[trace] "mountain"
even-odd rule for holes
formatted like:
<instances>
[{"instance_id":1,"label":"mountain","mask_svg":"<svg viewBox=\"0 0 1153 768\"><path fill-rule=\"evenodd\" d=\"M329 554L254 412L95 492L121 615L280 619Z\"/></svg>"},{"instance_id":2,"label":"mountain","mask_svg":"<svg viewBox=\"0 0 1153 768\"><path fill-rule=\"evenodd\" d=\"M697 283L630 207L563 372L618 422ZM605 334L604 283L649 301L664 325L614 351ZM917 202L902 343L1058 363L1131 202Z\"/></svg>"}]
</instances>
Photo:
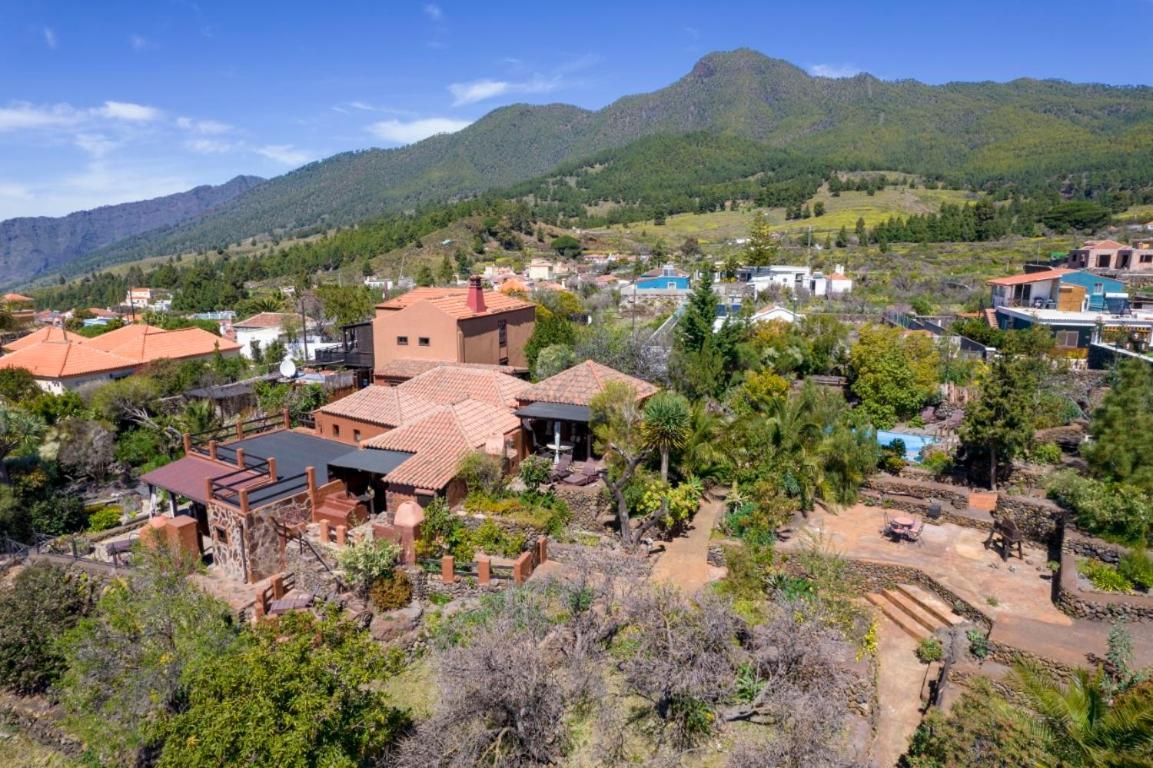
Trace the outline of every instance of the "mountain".
<instances>
[{"instance_id":1,"label":"mountain","mask_svg":"<svg viewBox=\"0 0 1153 768\"><path fill-rule=\"evenodd\" d=\"M24 217L0 221L0 284L11 284L52 272L105 246L139 234L198 218L226 204L263 183L263 179L252 176L238 176L224 184L216 186L205 185L183 192L143 201L101 207L58 217Z\"/></svg>"},{"instance_id":2,"label":"mountain","mask_svg":"<svg viewBox=\"0 0 1153 768\"><path fill-rule=\"evenodd\" d=\"M563 105L502 107L455 134L433 137L403 148L345 153L312 164L259 185L208 215L133 237L96 252L76 266L90 267L153 255L220 246L257 234L354 223L376 215L459 198L531 179L553 169L658 134L708 133L739 137L770 147L785 148L843 169L895 169L977 183L992 180L1051 181L1072 173L1101 171L1150 179L1153 162L1153 89L1023 79L1007 83L955 83L933 86L910 80L883 81L866 74L844 79L817 78L789 63L745 49L706 55L680 81L651 93L624 97L596 112Z\"/></svg>"}]
</instances>

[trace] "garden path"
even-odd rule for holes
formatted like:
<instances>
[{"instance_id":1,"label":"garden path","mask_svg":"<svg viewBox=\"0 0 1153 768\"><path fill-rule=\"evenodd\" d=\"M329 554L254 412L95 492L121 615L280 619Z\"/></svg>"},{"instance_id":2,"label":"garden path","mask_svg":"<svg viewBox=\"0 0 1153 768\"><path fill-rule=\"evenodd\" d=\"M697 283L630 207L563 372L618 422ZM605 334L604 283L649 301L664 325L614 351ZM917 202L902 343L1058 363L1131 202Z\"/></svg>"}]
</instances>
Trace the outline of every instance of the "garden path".
<instances>
[{"instance_id":1,"label":"garden path","mask_svg":"<svg viewBox=\"0 0 1153 768\"><path fill-rule=\"evenodd\" d=\"M668 542L656 561L650 576L650 581L655 584L669 584L679 588L688 594L696 593L717 577L708 561L708 552L713 529L724 508L724 500L707 493L704 497L687 533Z\"/></svg>"}]
</instances>

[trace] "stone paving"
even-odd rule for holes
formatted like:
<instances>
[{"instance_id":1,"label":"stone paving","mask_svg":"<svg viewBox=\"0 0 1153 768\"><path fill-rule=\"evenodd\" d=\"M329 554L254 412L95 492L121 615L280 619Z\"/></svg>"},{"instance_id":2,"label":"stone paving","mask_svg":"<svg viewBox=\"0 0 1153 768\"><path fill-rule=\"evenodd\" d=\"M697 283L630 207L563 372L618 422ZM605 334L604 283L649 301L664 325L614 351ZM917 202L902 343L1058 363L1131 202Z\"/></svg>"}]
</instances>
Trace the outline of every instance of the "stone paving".
<instances>
[{"instance_id":1,"label":"stone paving","mask_svg":"<svg viewBox=\"0 0 1153 768\"><path fill-rule=\"evenodd\" d=\"M1023 561L1015 556L1003 562L999 552L985 547L986 531L947 523L926 525L919 543L892 541L882 534L885 510L860 504L836 514L819 510L812 514L802 532L778 546L785 551L816 544L848 558L916 567L983 613L994 623L990 639L1068 665L1087 664L1089 655L1105 656L1109 624L1074 619L1061 612L1053 603L1046 550L1034 544L1025 544ZM1142 631L1148 625L1137 625L1131 633L1136 660L1143 665L1153 665L1153 631Z\"/></svg>"}]
</instances>

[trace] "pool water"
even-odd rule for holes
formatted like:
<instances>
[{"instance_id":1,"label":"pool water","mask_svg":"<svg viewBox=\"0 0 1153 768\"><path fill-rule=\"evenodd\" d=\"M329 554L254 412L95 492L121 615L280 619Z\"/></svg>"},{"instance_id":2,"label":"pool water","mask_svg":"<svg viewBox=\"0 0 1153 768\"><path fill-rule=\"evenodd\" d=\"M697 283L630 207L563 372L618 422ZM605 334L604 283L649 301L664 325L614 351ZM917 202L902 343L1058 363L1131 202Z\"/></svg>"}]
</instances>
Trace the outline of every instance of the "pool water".
<instances>
[{"instance_id":1,"label":"pool water","mask_svg":"<svg viewBox=\"0 0 1153 768\"><path fill-rule=\"evenodd\" d=\"M882 430L877 430L876 437L878 445L887 446L897 439L903 440L906 448L905 461L916 463L919 462L921 453L924 448L937 442L932 438L922 435Z\"/></svg>"}]
</instances>

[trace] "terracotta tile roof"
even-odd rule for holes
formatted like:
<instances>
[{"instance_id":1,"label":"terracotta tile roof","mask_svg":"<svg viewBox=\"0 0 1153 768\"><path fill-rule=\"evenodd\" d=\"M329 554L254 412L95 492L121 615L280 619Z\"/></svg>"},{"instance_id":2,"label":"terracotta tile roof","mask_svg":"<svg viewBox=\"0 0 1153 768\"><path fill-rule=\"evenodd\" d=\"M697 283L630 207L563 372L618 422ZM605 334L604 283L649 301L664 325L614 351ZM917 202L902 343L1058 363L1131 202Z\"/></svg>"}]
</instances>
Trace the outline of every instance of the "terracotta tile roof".
<instances>
[{"instance_id":1,"label":"terracotta tile roof","mask_svg":"<svg viewBox=\"0 0 1153 768\"><path fill-rule=\"evenodd\" d=\"M62 343L70 342L80 344L88 342L87 338L55 326L48 326L39 329L32 333L21 337L3 346L4 351L13 352L43 343L48 341Z\"/></svg>"},{"instance_id":2,"label":"terracotta tile roof","mask_svg":"<svg viewBox=\"0 0 1153 768\"><path fill-rule=\"evenodd\" d=\"M1011 286L1056 279L1064 275L1076 272L1079 270L1064 268L1057 268L1041 272L1028 273L1006 277L990 279L986 281L988 285Z\"/></svg>"},{"instance_id":3,"label":"terracotta tile roof","mask_svg":"<svg viewBox=\"0 0 1153 768\"><path fill-rule=\"evenodd\" d=\"M466 400L451 406L441 406L424 417L362 442L362 447L410 452L415 454L386 475L389 482L433 490L440 490L456 476L461 458L468 453L484 446L489 438L503 435L520 427L520 421L507 410L474 400Z\"/></svg>"},{"instance_id":4,"label":"terracotta tile roof","mask_svg":"<svg viewBox=\"0 0 1153 768\"><path fill-rule=\"evenodd\" d=\"M296 315L290 313L270 312L261 312L242 321L233 323L233 328L275 328L283 325L287 317L296 317Z\"/></svg>"},{"instance_id":5,"label":"terracotta tile roof","mask_svg":"<svg viewBox=\"0 0 1153 768\"><path fill-rule=\"evenodd\" d=\"M178 359L211 355L218 347L222 353L241 349L235 341L221 337L199 328L187 328L168 331L143 324L135 324L114 330L88 340L87 345L142 363L152 362L161 359Z\"/></svg>"},{"instance_id":6,"label":"terracotta tile roof","mask_svg":"<svg viewBox=\"0 0 1153 768\"><path fill-rule=\"evenodd\" d=\"M422 301L426 301L432 304L448 315L460 319L529 308L535 306L530 302L495 291L484 291L486 311L482 313L476 313L467 304L468 288L442 288L426 287L415 289L395 298L377 305L377 309L394 310L404 309Z\"/></svg>"},{"instance_id":7,"label":"terracotta tile roof","mask_svg":"<svg viewBox=\"0 0 1153 768\"><path fill-rule=\"evenodd\" d=\"M420 397L435 404L450 404L469 399L475 400L495 406L515 408L518 394L530 386L528 382L489 368L453 366L438 366L399 385L397 389Z\"/></svg>"},{"instance_id":8,"label":"terracotta tile roof","mask_svg":"<svg viewBox=\"0 0 1153 768\"><path fill-rule=\"evenodd\" d=\"M88 344L61 340L40 342L0 357L0 368L25 368L36 378L55 379L75 377L116 370L134 369L138 365L135 361L95 348Z\"/></svg>"},{"instance_id":9,"label":"terracotta tile roof","mask_svg":"<svg viewBox=\"0 0 1153 768\"><path fill-rule=\"evenodd\" d=\"M401 391L399 387L372 385L326 405L317 410L330 415L345 417L383 426L394 427L421 418L437 408L438 403L426 399L415 393Z\"/></svg>"},{"instance_id":10,"label":"terracotta tile roof","mask_svg":"<svg viewBox=\"0 0 1153 768\"><path fill-rule=\"evenodd\" d=\"M102 308L92 307L87 309L87 311L97 318L102 318L113 319L123 317L120 313Z\"/></svg>"},{"instance_id":11,"label":"terracotta tile roof","mask_svg":"<svg viewBox=\"0 0 1153 768\"><path fill-rule=\"evenodd\" d=\"M640 398L646 398L657 391L657 387L645 381L620 372L590 360L589 359L523 390L517 396L521 402L549 402L579 405L589 405L592 399L603 390L606 384L611 381L622 381L634 388Z\"/></svg>"},{"instance_id":12,"label":"terracotta tile roof","mask_svg":"<svg viewBox=\"0 0 1153 768\"><path fill-rule=\"evenodd\" d=\"M459 363L451 361L425 360L401 358L385 362L375 370L375 375L383 378L394 379L410 379L440 367L454 367L484 370L490 370L512 375L526 370L512 366L475 363Z\"/></svg>"},{"instance_id":13,"label":"terracotta tile roof","mask_svg":"<svg viewBox=\"0 0 1153 768\"><path fill-rule=\"evenodd\" d=\"M35 302L33 298L21 294L9 292L4 294L2 298L3 302L8 303L30 303Z\"/></svg>"}]
</instances>

